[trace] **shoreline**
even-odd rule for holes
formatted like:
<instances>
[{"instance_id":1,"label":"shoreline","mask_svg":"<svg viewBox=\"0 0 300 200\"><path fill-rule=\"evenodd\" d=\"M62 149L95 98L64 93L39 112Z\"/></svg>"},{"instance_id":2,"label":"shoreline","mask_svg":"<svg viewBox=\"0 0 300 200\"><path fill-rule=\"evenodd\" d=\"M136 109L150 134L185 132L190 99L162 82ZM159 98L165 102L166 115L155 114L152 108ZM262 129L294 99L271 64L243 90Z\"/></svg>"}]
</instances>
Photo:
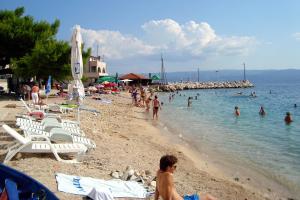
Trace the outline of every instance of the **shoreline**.
<instances>
[{"instance_id":1,"label":"shoreline","mask_svg":"<svg viewBox=\"0 0 300 200\"><path fill-rule=\"evenodd\" d=\"M178 169L174 176L177 190L181 194L191 194L197 191L204 193L208 192L220 199L229 200L236 199L259 200L266 199L265 195L242 184L236 183L221 174L217 174L211 166L204 161L198 158L194 159L194 154L184 147L177 144L159 127L159 123L145 117L145 113L144 108L133 107L128 93L122 93L119 95L106 95L102 97L112 100L112 104L104 105L95 100L89 98L85 100L84 104L100 111L100 115L95 117L92 113L81 111L81 117L82 128L85 132L87 137L95 141L97 145L96 149L88 153L85 157L83 163L72 165L59 162L53 159L53 156L48 154L38 155L25 155L17 156L7 164L26 173L44 184L61 199L82 199L81 196L58 192L56 182L54 175L56 172L81 176L88 176L103 179L111 179L110 173L115 170L124 170L129 164L133 169L140 170L149 170L152 176L154 176L158 167L160 157L168 152L174 154L179 158ZM21 111L25 112L23 107L18 106L15 109L9 108L11 112L6 116L6 120L12 120L15 114ZM20 105L22 103L15 101L2 101L0 105L1 112L7 108L2 109L4 104L13 103ZM64 117L74 120L74 115L70 114ZM51 102L59 102L56 98L51 100ZM0 137L8 137L3 132ZM13 142L12 138L9 142Z\"/></svg>"},{"instance_id":2,"label":"shoreline","mask_svg":"<svg viewBox=\"0 0 300 200\"><path fill-rule=\"evenodd\" d=\"M172 121L169 121L168 117L170 114L170 108L167 108L168 112L163 114L163 121L165 127L170 133L170 137L177 137L179 142L183 144L184 147L189 146L189 148L193 149L193 153L194 159L199 159L203 162L209 163L211 168L212 166L215 170L211 174L219 173L224 178L236 182L241 183L247 187L257 190L266 197L271 197L271 199L275 199L286 198L294 199L300 195L298 188L294 183L276 175L276 172L269 172L266 168L258 166L249 162L244 163L244 162L231 155L227 153L225 156L219 150L215 150L212 146L212 144L205 144L197 139L197 143L190 132L188 133L179 127L174 124L172 128ZM222 133L222 130L218 129L214 130ZM209 129L210 131L213 129Z\"/></svg>"},{"instance_id":3,"label":"shoreline","mask_svg":"<svg viewBox=\"0 0 300 200\"><path fill-rule=\"evenodd\" d=\"M215 176L240 185L253 191L258 192L264 196L264 198L277 199L282 199L289 198L292 196L296 196L295 191L291 191L288 187L273 177L268 176L264 173L257 169L252 167L248 168L240 162L238 163L227 157L225 158L220 155L220 152L215 152L209 151L205 146L203 149L199 149L193 142L191 138L185 138L184 132L180 132L180 133L164 124L163 126L167 127L167 130L162 130L162 132L168 132L166 137L176 137L171 140L176 143L177 147L190 159L194 162L198 169L205 171ZM202 150L205 149L206 151Z\"/></svg>"}]
</instances>

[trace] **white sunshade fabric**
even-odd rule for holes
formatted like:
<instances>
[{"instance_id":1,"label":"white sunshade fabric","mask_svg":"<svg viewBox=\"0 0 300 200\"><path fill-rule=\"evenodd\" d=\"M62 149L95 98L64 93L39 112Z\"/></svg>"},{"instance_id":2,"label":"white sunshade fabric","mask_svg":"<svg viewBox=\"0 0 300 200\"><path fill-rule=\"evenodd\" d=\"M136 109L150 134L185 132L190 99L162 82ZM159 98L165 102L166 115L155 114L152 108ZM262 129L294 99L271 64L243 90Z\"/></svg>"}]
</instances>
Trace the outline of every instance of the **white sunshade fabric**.
<instances>
[{"instance_id":1,"label":"white sunshade fabric","mask_svg":"<svg viewBox=\"0 0 300 200\"><path fill-rule=\"evenodd\" d=\"M80 32L80 26L78 25L76 25L73 32L71 44L72 44L71 55L71 61L72 75L75 81L76 80L81 80L83 73L83 67L82 54L81 50L82 38Z\"/></svg>"},{"instance_id":2,"label":"white sunshade fabric","mask_svg":"<svg viewBox=\"0 0 300 200\"><path fill-rule=\"evenodd\" d=\"M80 26L78 25L76 25L73 32L71 42L71 67L72 75L74 79L73 83L72 84L74 89L75 87L78 91L78 94L80 98L83 98L85 94L84 91L84 87L81 81L81 79L83 75L83 68L82 53L81 48L82 42L82 38L80 32Z\"/></svg>"}]
</instances>

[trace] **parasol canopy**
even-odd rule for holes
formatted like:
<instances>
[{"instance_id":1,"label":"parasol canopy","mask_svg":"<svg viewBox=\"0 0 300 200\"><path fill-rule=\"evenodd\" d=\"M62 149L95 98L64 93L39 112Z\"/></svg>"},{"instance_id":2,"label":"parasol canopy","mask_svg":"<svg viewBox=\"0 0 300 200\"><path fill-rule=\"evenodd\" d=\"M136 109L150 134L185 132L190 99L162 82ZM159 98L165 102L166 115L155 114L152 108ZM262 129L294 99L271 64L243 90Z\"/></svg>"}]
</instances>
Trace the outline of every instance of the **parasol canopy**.
<instances>
[{"instance_id":1,"label":"parasol canopy","mask_svg":"<svg viewBox=\"0 0 300 200\"><path fill-rule=\"evenodd\" d=\"M160 80L160 76L158 75L154 75L150 78L153 80Z\"/></svg>"},{"instance_id":2,"label":"parasol canopy","mask_svg":"<svg viewBox=\"0 0 300 200\"><path fill-rule=\"evenodd\" d=\"M107 81L108 82L116 82L116 77L110 76L105 76L101 77L97 79L97 83L102 83Z\"/></svg>"}]
</instances>

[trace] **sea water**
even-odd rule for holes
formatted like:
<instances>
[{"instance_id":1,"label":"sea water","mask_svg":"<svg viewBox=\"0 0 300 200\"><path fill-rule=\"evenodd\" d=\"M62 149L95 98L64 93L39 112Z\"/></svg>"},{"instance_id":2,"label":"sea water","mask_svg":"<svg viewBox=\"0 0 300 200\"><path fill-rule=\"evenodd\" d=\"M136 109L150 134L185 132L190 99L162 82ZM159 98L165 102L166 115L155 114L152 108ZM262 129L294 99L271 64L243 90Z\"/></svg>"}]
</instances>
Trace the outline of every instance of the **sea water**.
<instances>
[{"instance_id":1,"label":"sea water","mask_svg":"<svg viewBox=\"0 0 300 200\"><path fill-rule=\"evenodd\" d=\"M160 120L176 135L184 138L197 148L199 152L208 154L208 156L219 155L214 157L216 162L222 166L225 162L229 163L233 166L239 165L245 168L253 169L285 186L289 189L294 192L300 191L300 81L297 83L266 83L262 82L255 84L255 88L241 89L223 89L191 90L181 91L169 102L169 93L160 93L159 98L164 103L161 112ZM284 119L286 112L290 112L294 121L289 125L285 124ZM241 115L237 118L234 114L234 107L239 106ZM263 118L259 114L260 106L264 107L267 114ZM188 97L193 97L192 106L188 108L187 103ZM255 90L257 97L248 96ZM241 91L244 95L236 95ZM297 103L298 107L293 106Z\"/></svg>"}]
</instances>

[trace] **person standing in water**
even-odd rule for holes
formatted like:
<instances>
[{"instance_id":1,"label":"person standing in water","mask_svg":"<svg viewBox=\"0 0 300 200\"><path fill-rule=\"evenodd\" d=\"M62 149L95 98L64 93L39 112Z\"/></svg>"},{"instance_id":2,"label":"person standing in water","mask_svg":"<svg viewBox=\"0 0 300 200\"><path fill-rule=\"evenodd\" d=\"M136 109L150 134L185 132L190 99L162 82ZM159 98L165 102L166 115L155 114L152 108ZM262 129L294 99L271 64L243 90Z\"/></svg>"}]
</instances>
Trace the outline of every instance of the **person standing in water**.
<instances>
[{"instance_id":1,"label":"person standing in water","mask_svg":"<svg viewBox=\"0 0 300 200\"><path fill-rule=\"evenodd\" d=\"M293 122L290 112L287 112L284 120L287 125L288 125L292 122Z\"/></svg>"},{"instance_id":2,"label":"person standing in water","mask_svg":"<svg viewBox=\"0 0 300 200\"><path fill-rule=\"evenodd\" d=\"M240 116L240 111L238 106L235 106L235 114L236 116Z\"/></svg>"},{"instance_id":3,"label":"person standing in water","mask_svg":"<svg viewBox=\"0 0 300 200\"><path fill-rule=\"evenodd\" d=\"M192 98L190 97L188 97L188 107L191 107L192 103Z\"/></svg>"},{"instance_id":4,"label":"person standing in water","mask_svg":"<svg viewBox=\"0 0 300 200\"><path fill-rule=\"evenodd\" d=\"M156 119L158 119L158 111L160 107L160 103L157 96L156 94L155 97L153 101L153 120L156 115Z\"/></svg>"},{"instance_id":5,"label":"person standing in water","mask_svg":"<svg viewBox=\"0 0 300 200\"><path fill-rule=\"evenodd\" d=\"M260 108L259 115L264 116L266 113L262 105Z\"/></svg>"}]
</instances>

